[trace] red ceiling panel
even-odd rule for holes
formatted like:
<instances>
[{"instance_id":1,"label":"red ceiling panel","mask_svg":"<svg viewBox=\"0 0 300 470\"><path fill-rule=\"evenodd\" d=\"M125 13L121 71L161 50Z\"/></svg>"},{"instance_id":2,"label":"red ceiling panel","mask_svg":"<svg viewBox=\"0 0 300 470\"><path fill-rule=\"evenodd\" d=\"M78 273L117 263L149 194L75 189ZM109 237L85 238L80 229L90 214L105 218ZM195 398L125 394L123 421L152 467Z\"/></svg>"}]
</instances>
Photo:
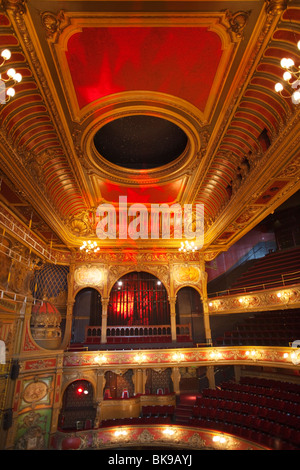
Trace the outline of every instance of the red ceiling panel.
<instances>
[{"instance_id":1,"label":"red ceiling panel","mask_svg":"<svg viewBox=\"0 0 300 470\"><path fill-rule=\"evenodd\" d=\"M120 28L116 27L83 28L82 32L74 34L69 40L66 55L78 101L80 109L97 99L120 92L139 90L161 92L182 98L198 107L203 111L206 104L222 53L221 40L217 34L198 27L135 27Z\"/></svg>"}]
</instances>

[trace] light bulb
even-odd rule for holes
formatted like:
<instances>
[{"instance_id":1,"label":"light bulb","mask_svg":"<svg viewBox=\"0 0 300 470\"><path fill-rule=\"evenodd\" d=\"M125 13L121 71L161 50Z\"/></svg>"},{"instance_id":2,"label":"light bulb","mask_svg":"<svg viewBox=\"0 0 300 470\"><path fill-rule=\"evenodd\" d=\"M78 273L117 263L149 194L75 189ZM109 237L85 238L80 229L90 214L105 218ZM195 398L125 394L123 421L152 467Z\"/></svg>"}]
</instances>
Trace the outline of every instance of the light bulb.
<instances>
[{"instance_id":1,"label":"light bulb","mask_svg":"<svg viewBox=\"0 0 300 470\"><path fill-rule=\"evenodd\" d=\"M286 68L290 68L290 67L294 66L294 61L292 59L288 58L287 61L287 63Z\"/></svg>"},{"instance_id":2,"label":"light bulb","mask_svg":"<svg viewBox=\"0 0 300 470\"><path fill-rule=\"evenodd\" d=\"M283 74L283 78L285 81L289 81L292 77L291 73L288 71L287 71Z\"/></svg>"},{"instance_id":3,"label":"light bulb","mask_svg":"<svg viewBox=\"0 0 300 470\"><path fill-rule=\"evenodd\" d=\"M278 92L282 91L283 90L283 86L282 84L278 82L279 83L276 83L275 87L275 91Z\"/></svg>"},{"instance_id":4,"label":"light bulb","mask_svg":"<svg viewBox=\"0 0 300 470\"><path fill-rule=\"evenodd\" d=\"M17 82L21 82L22 78L22 75L20 73L16 73L14 76L14 80Z\"/></svg>"},{"instance_id":5,"label":"light bulb","mask_svg":"<svg viewBox=\"0 0 300 470\"><path fill-rule=\"evenodd\" d=\"M6 92L8 96L13 97L15 94L15 90L12 88L8 88Z\"/></svg>"},{"instance_id":6,"label":"light bulb","mask_svg":"<svg viewBox=\"0 0 300 470\"><path fill-rule=\"evenodd\" d=\"M7 49L4 49L1 53L2 58L5 60L9 60L11 56L11 52Z\"/></svg>"},{"instance_id":7,"label":"light bulb","mask_svg":"<svg viewBox=\"0 0 300 470\"><path fill-rule=\"evenodd\" d=\"M7 71L7 75L11 78L15 78L13 77L17 74L16 73L15 69L11 68Z\"/></svg>"},{"instance_id":8,"label":"light bulb","mask_svg":"<svg viewBox=\"0 0 300 470\"><path fill-rule=\"evenodd\" d=\"M298 49L300 50L300 39L297 44Z\"/></svg>"},{"instance_id":9,"label":"light bulb","mask_svg":"<svg viewBox=\"0 0 300 470\"><path fill-rule=\"evenodd\" d=\"M299 91L295 91L292 95L292 102L295 104L299 104L300 102L300 93Z\"/></svg>"}]
</instances>

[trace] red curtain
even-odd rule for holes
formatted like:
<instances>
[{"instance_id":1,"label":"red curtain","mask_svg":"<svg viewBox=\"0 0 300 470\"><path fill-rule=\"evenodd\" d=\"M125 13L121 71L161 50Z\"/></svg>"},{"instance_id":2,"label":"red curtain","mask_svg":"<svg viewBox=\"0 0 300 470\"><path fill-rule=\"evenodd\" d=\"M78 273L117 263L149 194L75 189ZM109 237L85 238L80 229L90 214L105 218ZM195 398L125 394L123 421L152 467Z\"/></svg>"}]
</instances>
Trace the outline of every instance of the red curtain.
<instances>
[{"instance_id":1,"label":"red curtain","mask_svg":"<svg viewBox=\"0 0 300 470\"><path fill-rule=\"evenodd\" d=\"M114 286L111 292L108 310L108 326L119 325L129 326L132 325L157 325L170 324L170 315L168 298L166 289L160 281L154 276L148 273L140 272L130 273L119 280Z\"/></svg>"}]
</instances>

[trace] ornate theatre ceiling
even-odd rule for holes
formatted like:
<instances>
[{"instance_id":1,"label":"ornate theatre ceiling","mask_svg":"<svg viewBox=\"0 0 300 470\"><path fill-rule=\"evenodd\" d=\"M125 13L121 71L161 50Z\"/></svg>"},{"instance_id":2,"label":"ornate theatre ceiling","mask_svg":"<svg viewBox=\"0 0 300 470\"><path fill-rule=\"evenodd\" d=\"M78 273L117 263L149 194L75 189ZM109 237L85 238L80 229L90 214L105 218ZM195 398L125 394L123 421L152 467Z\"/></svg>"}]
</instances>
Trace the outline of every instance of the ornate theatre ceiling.
<instances>
[{"instance_id":1,"label":"ornate theatre ceiling","mask_svg":"<svg viewBox=\"0 0 300 470\"><path fill-rule=\"evenodd\" d=\"M299 52L296 45L300 37L300 4L295 1L272 0L218 1L110 1L2 0L0 14L0 47L11 49L12 57L8 65L22 74L24 80L15 86L16 96L0 108L0 133L1 209L6 217L31 228L42 245L63 251L76 249L87 238L95 238L96 208L103 203L117 205L121 196L126 196L129 204L204 204L205 218L204 250L207 261L228 248L300 188L299 108L288 98L283 98L274 91L274 84L282 78L281 57L290 56L300 66ZM106 248L132 246L128 243L108 239L100 242ZM136 246L150 248L157 245L157 240L135 241ZM160 247L177 248L178 240L160 240Z\"/></svg>"}]
</instances>

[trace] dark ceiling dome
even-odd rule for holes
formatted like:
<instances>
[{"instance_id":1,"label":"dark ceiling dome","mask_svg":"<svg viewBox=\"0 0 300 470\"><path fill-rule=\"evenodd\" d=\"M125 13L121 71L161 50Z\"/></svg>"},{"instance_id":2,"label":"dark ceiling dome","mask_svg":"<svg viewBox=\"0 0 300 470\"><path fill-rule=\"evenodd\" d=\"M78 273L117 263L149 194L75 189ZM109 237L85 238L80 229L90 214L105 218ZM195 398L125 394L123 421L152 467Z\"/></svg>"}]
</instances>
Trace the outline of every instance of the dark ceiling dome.
<instances>
[{"instance_id":1,"label":"dark ceiling dome","mask_svg":"<svg viewBox=\"0 0 300 470\"><path fill-rule=\"evenodd\" d=\"M121 167L138 170L156 168L167 164L175 160L182 154L186 147L188 140L187 136L183 130L169 120L148 115L133 115L114 120L103 126L94 136L94 144L96 149L100 155L110 162Z\"/></svg>"}]
</instances>

